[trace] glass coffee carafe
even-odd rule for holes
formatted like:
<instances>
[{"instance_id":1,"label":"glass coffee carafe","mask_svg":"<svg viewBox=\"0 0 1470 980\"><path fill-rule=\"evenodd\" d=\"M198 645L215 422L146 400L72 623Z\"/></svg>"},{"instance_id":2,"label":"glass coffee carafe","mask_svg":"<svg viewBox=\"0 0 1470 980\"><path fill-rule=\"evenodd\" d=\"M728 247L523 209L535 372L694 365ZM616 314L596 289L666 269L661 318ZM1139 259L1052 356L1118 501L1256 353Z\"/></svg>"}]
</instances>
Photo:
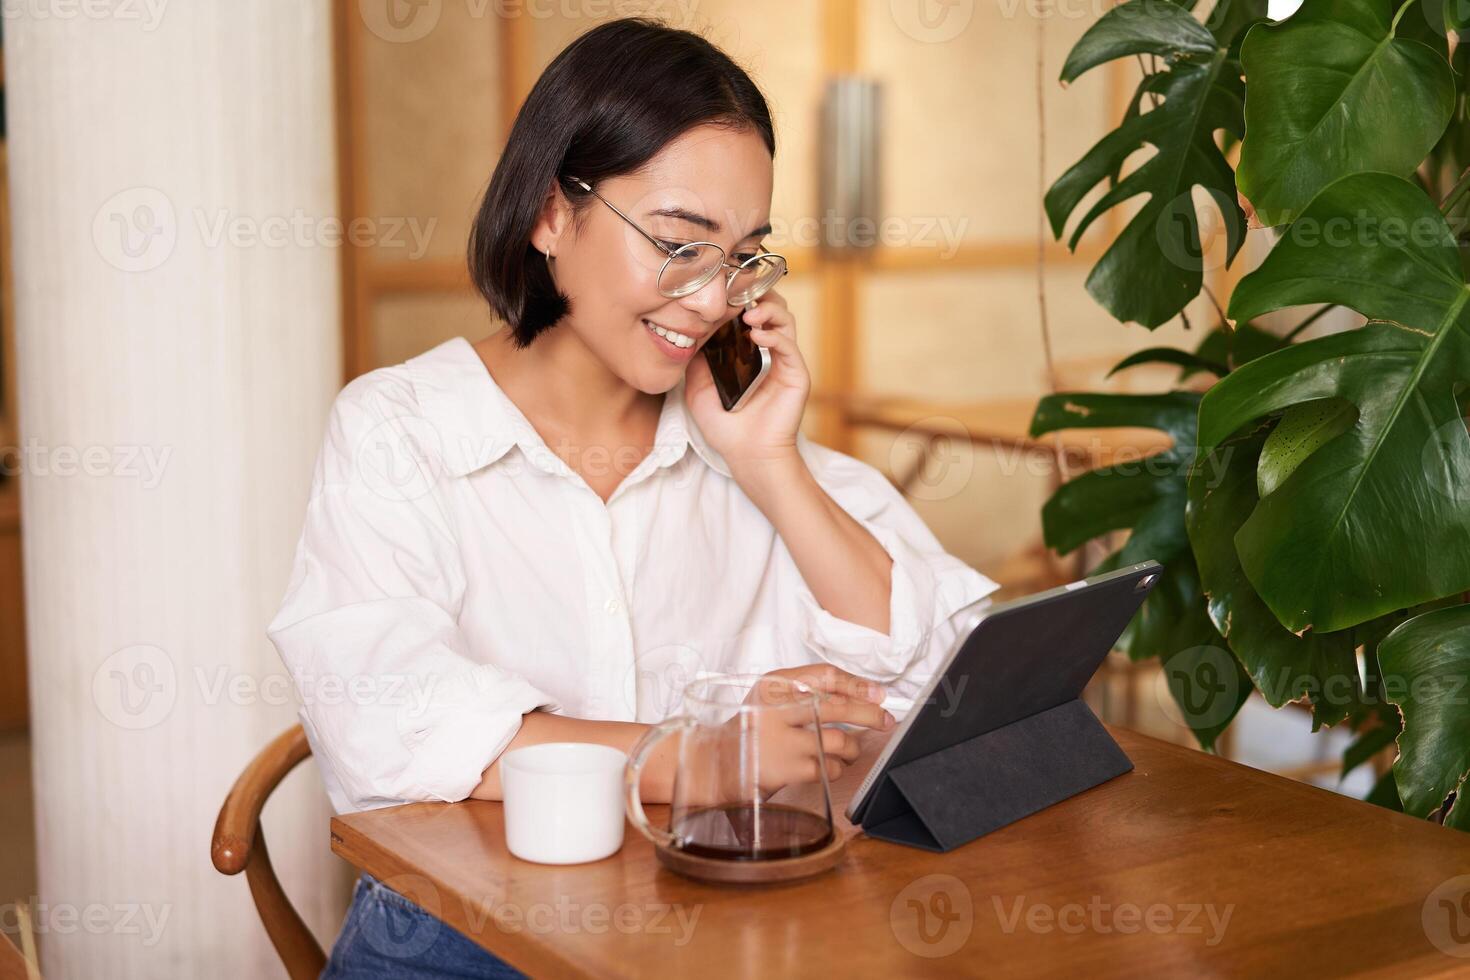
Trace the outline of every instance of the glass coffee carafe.
<instances>
[{"instance_id":1,"label":"glass coffee carafe","mask_svg":"<svg viewBox=\"0 0 1470 980\"><path fill-rule=\"evenodd\" d=\"M835 839L819 709L823 694L798 681L773 676L743 677L733 675L696 680L683 691L680 714L650 729L633 750L626 771L627 810L630 821L657 846L701 858L740 862L758 862L800 857L824 849ZM679 738L668 828L656 826L648 821L638 792L642 770L654 748L671 735Z\"/></svg>"}]
</instances>

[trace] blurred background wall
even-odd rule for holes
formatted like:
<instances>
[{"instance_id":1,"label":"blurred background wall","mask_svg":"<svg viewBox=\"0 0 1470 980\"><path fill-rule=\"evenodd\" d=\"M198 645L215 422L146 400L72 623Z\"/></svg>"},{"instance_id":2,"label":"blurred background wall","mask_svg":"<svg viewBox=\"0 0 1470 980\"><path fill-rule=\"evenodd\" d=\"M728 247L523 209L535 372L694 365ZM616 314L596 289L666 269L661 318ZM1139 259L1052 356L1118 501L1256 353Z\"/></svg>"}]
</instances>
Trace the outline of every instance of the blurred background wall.
<instances>
[{"instance_id":1,"label":"blurred background wall","mask_svg":"<svg viewBox=\"0 0 1470 980\"><path fill-rule=\"evenodd\" d=\"M948 548L1019 595L1076 577L1083 566L1040 547L1040 508L1058 477L1053 445L1025 438L1035 400L1052 389L1162 390L1173 377L1143 368L1103 381L1112 363L1143 346L1193 344L1220 319L1208 297L1157 332L1114 324L1083 289L1104 232L1132 216L1119 208L1069 253L1041 227L1042 191L1118 120L1138 80L1125 70L1090 72L1065 92L1055 81L1067 51L1109 0L173 0L92 6L37 0L3 17L6 126L0 157L10 209L0 208L4 390L0 405L0 795L0 928L15 939L18 908L30 910L48 976L197 976L221 969L277 975L243 881L217 875L205 854L216 808L247 758L293 718L288 681L262 631L284 589L327 405L343 382L460 334L474 340L498 327L469 286L462 259L469 222L518 106L542 69L573 37L614 16L647 15L706 34L749 70L772 102L778 138L771 246L793 260L783 285L814 380L808 435L871 462L900 483ZM328 853L325 803L307 766L267 810L267 830L286 887L326 945L345 910L348 869ZM876 95L863 181L872 226L832 221L829 114L836 87L860 83ZM1095 691L1106 716L1187 743L1142 679L1123 665ZM56 450L165 457L157 479L57 466ZM100 932L59 926L55 910L109 909ZM1226 272L1212 247L1204 261L1218 297L1249 263ZM1236 725L1280 746L1276 721L1246 712ZM121 929L125 909L163 919L157 935ZM833 229L872 247L833 248L822 232ZM1148 444L1144 433L1115 433L1109 445Z\"/></svg>"}]
</instances>

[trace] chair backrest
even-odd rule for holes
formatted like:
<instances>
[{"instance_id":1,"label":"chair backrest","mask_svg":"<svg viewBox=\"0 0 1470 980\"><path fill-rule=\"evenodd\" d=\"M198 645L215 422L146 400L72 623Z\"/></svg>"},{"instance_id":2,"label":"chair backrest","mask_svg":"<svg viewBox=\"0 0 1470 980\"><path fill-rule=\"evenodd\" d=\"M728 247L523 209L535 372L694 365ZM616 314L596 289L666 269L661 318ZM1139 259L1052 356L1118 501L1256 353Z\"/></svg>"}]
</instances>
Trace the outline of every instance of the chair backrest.
<instances>
[{"instance_id":1,"label":"chair backrest","mask_svg":"<svg viewBox=\"0 0 1470 980\"><path fill-rule=\"evenodd\" d=\"M272 867L260 825L261 810L270 794L290 771L312 753L302 727L298 724L279 735L248 764L235 783L220 809L211 844L212 863L222 874L233 875L245 871L256 908L265 929L292 980L318 977L327 963L322 949L286 896Z\"/></svg>"},{"instance_id":2,"label":"chair backrest","mask_svg":"<svg viewBox=\"0 0 1470 980\"><path fill-rule=\"evenodd\" d=\"M18 948L7 938L0 936L0 980L40 980L40 973L34 959L34 946L28 942L30 955ZM30 928L28 919L23 928Z\"/></svg>"}]
</instances>

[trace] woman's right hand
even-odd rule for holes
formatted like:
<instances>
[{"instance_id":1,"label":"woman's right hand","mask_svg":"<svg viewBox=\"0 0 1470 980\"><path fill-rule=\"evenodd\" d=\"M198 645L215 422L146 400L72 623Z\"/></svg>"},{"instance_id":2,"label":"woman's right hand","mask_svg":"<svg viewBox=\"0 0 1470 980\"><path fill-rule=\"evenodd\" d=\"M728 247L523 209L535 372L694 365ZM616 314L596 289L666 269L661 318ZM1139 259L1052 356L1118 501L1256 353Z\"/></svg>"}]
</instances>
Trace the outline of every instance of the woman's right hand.
<instances>
[{"instance_id":1,"label":"woman's right hand","mask_svg":"<svg viewBox=\"0 0 1470 980\"><path fill-rule=\"evenodd\" d=\"M794 682L817 693L821 743L828 781L837 779L862 751L855 733L825 725L844 723L881 731L890 731L896 720L880 706L885 693L881 685L824 663L774 670L762 675L745 698L745 703L771 705L778 710L759 712L762 726L758 736L761 746L758 780L761 789L770 794L788 784L816 782L821 776L809 702L792 687ZM780 710L785 703L790 709Z\"/></svg>"}]
</instances>

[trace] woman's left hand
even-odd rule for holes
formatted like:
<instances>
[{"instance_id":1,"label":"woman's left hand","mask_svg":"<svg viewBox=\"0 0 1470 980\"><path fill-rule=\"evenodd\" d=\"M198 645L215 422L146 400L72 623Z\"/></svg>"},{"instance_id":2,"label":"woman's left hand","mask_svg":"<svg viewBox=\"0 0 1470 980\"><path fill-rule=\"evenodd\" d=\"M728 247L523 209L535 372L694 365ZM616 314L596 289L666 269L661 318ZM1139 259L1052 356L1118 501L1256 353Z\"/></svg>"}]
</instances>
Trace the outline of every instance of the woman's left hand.
<instances>
[{"instance_id":1,"label":"woman's left hand","mask_svg":"<svg viewBox=\"0 0 1470 980\"><path fill-rule=\"evenodd\" d=\"M722 406L705 358L697 354L686 370L685 400L700 430L734 472L748 466L797 459L796 438L810 389L810 375L796 342L796 326L785 299L771 289L744 316L754 343L771 351L772 364L767 376L741 409L728 413Z\"/></svg>"}]
</instances>

